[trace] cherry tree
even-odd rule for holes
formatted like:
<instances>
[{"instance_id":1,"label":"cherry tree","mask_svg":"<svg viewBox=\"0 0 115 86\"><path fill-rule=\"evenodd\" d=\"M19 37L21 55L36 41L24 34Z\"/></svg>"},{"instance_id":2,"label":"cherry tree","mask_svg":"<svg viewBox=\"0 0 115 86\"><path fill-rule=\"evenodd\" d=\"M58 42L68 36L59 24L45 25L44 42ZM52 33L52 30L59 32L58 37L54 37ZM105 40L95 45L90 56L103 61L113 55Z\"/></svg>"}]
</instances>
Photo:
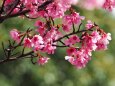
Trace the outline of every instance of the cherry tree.
<instances>
[{"instance_id":1,"label":"cherry tree","mask_svg":"<svg viewBox=\"0 0 115 86\"><path fill-rule=\"evenodd\" d=\"M17 60L23 58L30 58L32 63L35 64L43 65L48 62L51 58L42 55L42 53L53 54L55 54L55 50L58 48L66 48L66 51L64 51L68 54L65 56L65 60L66 60L79 69L84 68L91 59L92 53L94 51L102 50L106 50L110 40L111 40L111 35L110 33L106 33L103 29L101 29L99 25L98 25L94 22L90 20L87 20L83 15L81 16L79 12L76 12L72 6L75 5L86 8L90 10L101 7L111 12L115 5L115 0L64 0L3 0L2 5L0 8L0 23L2 23L7 19L15 17L26 18L33 20L36 19L34 26L37 27L33 29L29 28L25 31L20 31L16 29L13 29L9 32L12 39L13 40L9 40L9 43L7 48L5 47L3 42L2 45L3 49L5 58L1 60L0 59L0 64L11 61ZM18 54L13 52L19 47L23 48L22 49ZM55 21L56 19L60 19L62 20L61 24L56 24ZM25 51L26 47L27 48L28 48L32 51L26 52ZM38 58L36 62L33 61L34 58ZM86 21L84 25L83 22Z\"/></svg>"}]
</instances>

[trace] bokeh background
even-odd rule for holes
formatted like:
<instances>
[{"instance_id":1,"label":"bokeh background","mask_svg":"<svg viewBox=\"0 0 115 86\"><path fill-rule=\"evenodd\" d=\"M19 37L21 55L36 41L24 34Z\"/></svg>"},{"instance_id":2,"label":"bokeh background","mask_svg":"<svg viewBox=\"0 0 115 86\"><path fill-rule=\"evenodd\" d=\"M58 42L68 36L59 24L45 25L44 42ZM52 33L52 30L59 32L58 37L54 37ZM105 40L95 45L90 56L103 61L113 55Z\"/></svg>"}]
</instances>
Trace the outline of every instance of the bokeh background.
<instances>
[{"instance_id":1,"label":"bokeh background","mask_svg":"<svg viewBox=\"0 0 115 86\"><path fill-rule=\"evenodd\" d=\"M82 15L86 16L87 19L90 19L95 22L102 28L107 32L110 32L112 35L112 40L109 45L108 48L109 49L105 51L101 51L95 52L93 54L92 59L87 65L85 68L81 69L80 70L75 68L68 62L64 60L64 56L66 55L65 49L58 49L55 54L56 55L46 55L51 58L49 62L45 65L44 66L34 65L31 63L30 59L21 59L16 61L8 62L4 64L0 64L0 86L115 86L115 18L114 13L110 13L101 9L87 10L76 6L74 7L77 12L80 12L80 15ZM33 28L34 20L32 20L22 19L18 17L16 18L9 19L0 24L0 43L3 42L7 45L8 39L10 39L9 35L9 31L13 28L16 28L23 31L30 27L31 28ZM4 58L2 47L1 45L0 48L0 59Z\"/></svg>"}]
</instances>

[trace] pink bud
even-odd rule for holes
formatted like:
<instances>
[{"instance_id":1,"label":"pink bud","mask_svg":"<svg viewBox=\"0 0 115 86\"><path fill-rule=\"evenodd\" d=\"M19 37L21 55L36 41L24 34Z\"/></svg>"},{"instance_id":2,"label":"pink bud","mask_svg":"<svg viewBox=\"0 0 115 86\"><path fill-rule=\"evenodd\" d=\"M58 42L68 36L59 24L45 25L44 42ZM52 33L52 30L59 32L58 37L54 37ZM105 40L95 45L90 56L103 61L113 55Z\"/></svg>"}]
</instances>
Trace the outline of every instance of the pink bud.
<instances>
[{"instance_id":1,"label":"pink bud","mask_svg":"<svg viewBox=\"0 0 115 86\"><path fill-rule=\"evenodd\" d=\"M16 29L14 29L10 31L10 35L12 39L19 43L20 42L20 38L19 33Z\"/></svg>"}]
</instances>

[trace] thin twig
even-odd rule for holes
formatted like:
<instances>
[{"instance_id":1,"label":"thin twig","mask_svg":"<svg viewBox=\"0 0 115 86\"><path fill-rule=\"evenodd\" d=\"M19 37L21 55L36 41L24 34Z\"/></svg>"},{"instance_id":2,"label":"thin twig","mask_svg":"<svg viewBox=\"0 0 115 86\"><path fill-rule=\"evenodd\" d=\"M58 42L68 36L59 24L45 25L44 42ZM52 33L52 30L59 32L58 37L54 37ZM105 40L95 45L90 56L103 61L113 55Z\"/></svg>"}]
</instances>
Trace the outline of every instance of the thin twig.
<instances>
[{"instance_id":1,"label":"thin twig","mask_svg":"<svg viewBox=\"0 0 115 86\"><path fill-rule=\"evenodd\" d=\"M84 30L78 31L73 33L73 32L65 35L62 37L61 37L54 41L55 42L59 41L64 38L74 34L83 33L81 32L93 31L89 29L90 30Z\"/></svg>"},{"instance_id":2,"label":"thin twig","mask_svg":"<svg viewBox=\"0 0 115 86\"><path fill-rule=\"evenodd\" d=\"M0 60L0 64L1 64L12 61L20 59L30 55L35 52L33 51L29 51L31 52L28 52L22 55L22 54L16 57L8 58L10 59Z\"/></svg>"},{"instance_id":3,"label":"thin twig","mask_svg":"<svg viewBox=\"0 0 115 86\"><path fill-rule=\"evenodd\" d=\"M80 23L78 30L79 32L82 24L83 23Z\"/></svg>"},{"instance_id":4,"label":"thin twig","mask_svg":"<svg viewBox=\"0 0 115 86\"><path fill-rule=\"evenodd\" d=\"M4 46L4 43L2 41L2 46L5 56L6 58L7 56Z\"/></svg>"},{"instance_id":5,"label":"thin twig","mask_svg":"<svg viewBox=\"0 0 115 86\"><path fill-rule=\"evenodd\" d=\"M4 10L4 5L6 1L7 0L3 0L2 6L0 10L0 13L1 15Z\"/></svg>"}]
</instances>

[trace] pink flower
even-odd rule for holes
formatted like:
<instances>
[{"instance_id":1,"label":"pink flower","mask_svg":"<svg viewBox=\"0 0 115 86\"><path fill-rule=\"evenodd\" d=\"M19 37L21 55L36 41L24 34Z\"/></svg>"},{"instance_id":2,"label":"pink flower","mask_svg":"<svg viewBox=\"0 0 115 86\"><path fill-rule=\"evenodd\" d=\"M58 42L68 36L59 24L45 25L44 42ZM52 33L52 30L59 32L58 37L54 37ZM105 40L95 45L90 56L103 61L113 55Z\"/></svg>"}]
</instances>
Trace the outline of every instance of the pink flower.
<instances>
[{"instance_id":1,"label":"pink flower","mask_svg":"<svg viewBox=\"0 0 115 86\"><path fill-rule=\"evenodd\" d=\"M34 35L32 39L31 38L32 44L34 51L37 51L43 48L44 47L44 43L43 38L39 35Z\"/></svg>"},{"instance_id":2,"label":"pink flower","mask_svg":"<svg viewBox=\"0 0 115 86\"><path fill-rule=\"evenodd\" d=\"M10 35L12 39L19 43L20 42L20 38L18 30L14 29L10 31Z\"/></svg>"},{"instance_id":3,"label":"pink flower","mask_svg":"<svg viewBox=\"0 0 115 86\"><path fill-rule=\"evenodd\" d=\"M43 43L43 39L40 35L37 35L33 36L33 38L31 40L33 44L34 45L39 44L43 44L44 42Z\"/></svg>"},{"instance_id":4,"label":"pink flower","mask_svg":"<svg viewBox=\"0 0 115 86\"><path fill-rule=\"evenodd\" d=\"M45 46L41 44L37 44L33 46L33 50L35 51L42 50L44 47Z\"/></svg>"},{"instance_id":5,"label":"pink flower","mask_svg":"<svg viewBox=\"0 0 115 86\"><path fill-rule=\"evenodd\" d=\"M106 10L112 11L113 7L115 7L115 0L105 0L105 3L103 4L103 8L108 9Z\"/></svg>"},{"instance_id":6,"label":"pink flower","mask_svg":"<svg viewBox=\"0 0 115 86\"><path fill-rule=\"evenodd\" d=\"M65 56L65 60L66 60L72 64L72 65L76 64L74 63L75 59L75 58L71 56Z\"/></svg>"},{"instance_id":7,"label":"pink flower","mask_svg":"<svg viewBox=\"0 0 115 86\"><path fill-rule=\"evenodd\" d=\"M80 42L80 40L78 36L74 35L73 34L70 38L65 40L65 45L70 46L75 44L79 42Z\"/></svg>"},{"instance_id":8,"label":"pink flower","mask_svg":"<svg viewBox=\"0 0 115 86\"><path fill-rule=\"evenodd\" d=\"M94 43L98 43L96 42L101 39L101 35L98 33L100 32L94 31L91 33L92 38L92 42Z\"/></svg>"},{"instance_id":9,"label":"pink flower","mask_svg":"<svg viewBox=\"0 0 115 86\"><path fill-rule=\"evenodd\" d=\"M32 48L30 47L32 47L32 43L30 39L28 38L24 38L24 47Z\"/></svg>"},{"instance_id":10,"label":"pink flower","mask_svg":"<svg viewBox=\"0 0 115 86\"><path fill-rule=\"evenodd\" d=\"M38 28L37 30L42 37L45 33L46 31L46 28L42 27L44 28Z\"/></svg>"},{"instance_id":11,"label":"pink flower","mask_svg":"<svg viewBox=\"0 0 115 86\"><path fill-rule=\"evenodd\" d=\"M90 57L85 51L84 49L81 49L75 53L75 56L65 56L65 60L67 60L73 65L77 68L80 69L85 67L88 62L91 58Z\"/></svg>"},{"instance_id":12,"label":"pink flower","mask_svg":"<svg viewBox=\"0 0 115 86\"><path fill-rule=\"evenodd\" d=\"M93 29L91 28L95 25L91 22L93 21L88 20L86 26L85 25L86 29Z\"/></svg>"},{"instance_id":13,"label":"pink flower","mask_svg":"<svg viewBox=\"0 0 115 86\"><path fill-rule=\"evenodd\" d=\"M44 57L40 57L38 60L38 64L41 65L43 65L47 63L50 58Z\"/></svg>"},{"instance_id":14,"label":"pink flower","mask_svg":"<svg viewBox=\"0 0 115 86\"><path fill-rule=\"evenodd\" d=\"M66 32L70 32L71 28L71 26L69 25L64 25L62 26L64 31Z\"/></svg>"},{"instance_id":15,"label":"pink flower","mask_svg":"<svg viewBox=\"0 0 115 86\"><path fill-rule=\"evenodd\" d=\"M60 31L58 31L58 29L54 27L52 27L51 30L47 31L47 33L44 37L45 43L47 43L52 42L52 41L57 39L62 35Z\"/></svg>"},{"instance_id":16,"label":"pink flower","mask_svg":"<svg viewBox=\"0 0 115 86\"><path fill-rule=\"evenodd\" d=\"M67 49L67 55L70 56L75 55L76 51L77 50L73 47L71 47Z\"/></svg>"},{"instance_id":17,"label":"pink flower","mask_svg":"<svg viewBox=\"0 0 115 86\"><path fill-rule=\"evenodd\" d=\"M70 24L68 25L76 24L76 25L80 23L82 22L80 21L85 19L85 17L84 16L80 16L79 13L75 12L74 12L70 15L65 15L63 18L63 23Z\"/></svg>"},{"instance_id":18,"label":"pink flower","mask_svg":"<svg viewBox=\"0 0 115 86\"><path fill-rule=\"evenodd\" d=\"M71 41L72 39L72 44L74 44L78 42L80 42L80 40L78 36L76 35L72 35L70 38Z\"/></svg>"},{"instance_id":19,"label":"pink flower","mask_svg":"<svg viewBox=\"0 0 115 86\"><path fill-rule=\"evenodd\" d=\"M44 27L45 24L42 22L38 20L35 22L35 26L40 27L40 28Z\"/></svg>"},{"instance_id":20,"label":"pink flower","mask_svg":"<svg viewBox=\"0 0 115 86\"><path fill-rule=\"evenodd\" d=\"M96 43L97 47L96 51L97 50L106 50L107 48L107 44L108 46L110 39L111 41L111 34L109 33L105 34L103 34L100 40Z\"/></svg>"},{"instance_id":21,"label":"pink flower","mask_svg":"<svg viewBox=\"0 0 115 86\"><path fill-rule=\"evenodd\" d=\"M52 44L48 44L44 46L46 47L43 48L43 51L48 53L49 54L54 54L54 52L56 48L57 47L50 45Z\"/></svg>"},{"instance_id":22,"label":"pink flower","mask_svg":"<svg viewBox=\"0 0 115 86\"><path fill-rule=\"evenodd\" d=\"M95 37L88 35L86 35L81 38L83 38L82 45L83 48L86 48L92 51L93 49L95 51L97 47L95 42L98 40L95 40Z\"/></svg>"}]
</instances>

